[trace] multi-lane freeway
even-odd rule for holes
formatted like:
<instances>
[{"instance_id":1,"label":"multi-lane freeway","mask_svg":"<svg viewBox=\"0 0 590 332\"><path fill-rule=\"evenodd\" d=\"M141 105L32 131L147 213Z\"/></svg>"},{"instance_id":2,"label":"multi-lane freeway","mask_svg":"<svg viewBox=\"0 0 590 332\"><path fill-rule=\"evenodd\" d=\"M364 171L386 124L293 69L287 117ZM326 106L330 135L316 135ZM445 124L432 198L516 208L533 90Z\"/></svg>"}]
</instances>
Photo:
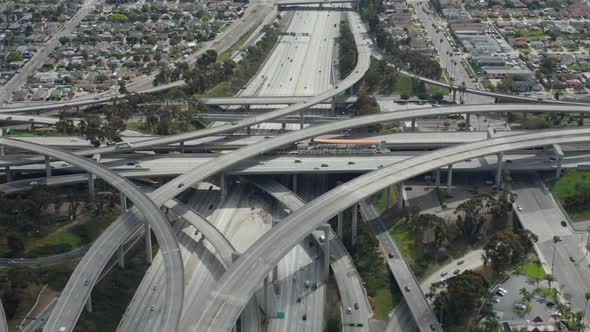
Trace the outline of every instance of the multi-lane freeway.
<instances>
[{"instance_id":1,"label":"multi-lane freeway","mask_svg":"<svg viewBox=\"0 0 590 332\"><path fill-rule=\"evenodd\" d=\"M48 147L6 138L0 138L0 144L11 147L35 152L71 163L83 169L89 173L89 177L97 176L111 185L132 201L135 206L134 210L141 213L145 222L152 227L164 254L164 262L166 266L166 276L167 280L166 291L167 306L161 311L162 317L159 327L165 330L176 330L179 322L181 308L182 308L184 277L178 245L169 225L158 206L128 180L88 159L79 157L66 152ZM97 275L80 275L76 278L71 278L69 282L75 285L68 290L62 293L62 298L78 298L80 311L84 302L88 297L79 297L79 292L73 292L82 288L91 289L95 282ZM50 330L72 331L77 318L77 314L74 320L49 321L47 325ZM54 311L59 313L64 309L58 306Z\"/></svg>"},{"instance_id":2,"label":"multi-lane freeway","mask_svg":"<svg viewBox=\"0 0 590 332\"><path fill-rule=\"evenodd\" d=\"M432 315L428 302L421 288L419 283L412 272L410 267L403 257L395 242L384 225L373 205L364 200L359 202L361 214L371 228L379 242L384 255L387 259L387 263L405 299L405 303L409 304L410 311L415 319L424 315ZM442 330L435 318L429 317L430 322L423 322L418 319L418 325L423 332L425 325L429 323L430 331Z\"/></svg>"},{"instance_id":3,"label":"multi-lane freeway","mask_svg":"<svg viewBox=\"0 0 590 332\"><path fill-rule=\"evenodd\" d=\"M185 185L198 182L210 177L243 160L277 148L286 145L308 138L339 131L344 129L365 126L370 124L435 115L444 115L458 113L474 112L513 111L550 111L589 112L587 107L563 105L559 106L517 104L519 105L485 105L465 107L460 107L460 112L455 107L428 109L419 109L366 116L344 121L311 127L279 136L241 149L233 153L221 156L174 179L154 192L152 197L158 204L162 204L170 198L174 197L186 189ZM104 246L95 245L95 250L102 252L101 257L110 257L119 244L139 227L136 216L132 213L127 213L121 217L122 222L115 222L113 229L109 229L96 241ZM74 273L92 273L79 266ZM103 241L112 242L114 246L106 246ZM111 238L116 228L116 240ZM76 306L76 304L63 304L67 306Z\"/></svg>"},{"instance_id":4,"label":"multi-lane freeway","mask_svg":"<svg viewBox=\"0 0 590 332\"><path fill-rule=\"evenodd\" d=\"M408 111L388 117L381 115L373 117L357 118L354 123L350 121L341 121L335 124L314 127L296 133L284 135L273 139L269 139L208 162L190 171L157 190L151 195L157 205L163 205L168 199L187 189L190 185L229 167L244 159L265 151L269 151L283 145L290 144L299 140L321 134L335 131L346 128L361 126L372 123L394 119L401 119L440 114L463 113L461 108L455 109L449 112L450 108L443 111L434 110L424 111ZM351 24L359 50L359 59L357 67L351 76L332 89L316 88L324 92L303 102L251 119L246 119L237 123L211 129L163 138L158 138L136 144L126 150L148 149L153 146L164 145L231 131L292 113L300 111L312 105L328 99L347 88L361 77L368 66L366 60L368 56L366 41L361 36L362 25L355 14L347 13ZM74 274L74 280L81 281L80 276L86 273L92 278L96 270L103 266L101 262L115 250L121 241L140 226L136 211L132 210L125 214L122 221L116 223L103 234L91 251L93 259L89 258L86 263L79 266ZM245 289L237 291L229 297L224 297L219 294L233 290L234 284L230 283L228 289L217 289L217 293L212 294L214 301L199 324L205 324L208 320L215 324L210 326L197 325L205 330L208 328L213 330L218 326L231 327L236 316L236 311L241 310L244 301L242 295L249 292L254 288L253 283L260 283L260 279L248 280ZM518 109L512 105L512 111L552 111L587 112L588 108L565 105L554 106L551 110L547 107L526 105L518 105ZM73 308L72 312L64 313L65 317L59 317L59 313L52 315L54 321L66 318L66 322L75 322L79 313L75 309L76 301L71 298L61 298L57 309L62 308L59 312L64 312L63 308ZM291 247L282 249L283 244L288 247L294 239L289 239L285 243L281 242L280 248L272 253L261 253L261 258L265 255L270 255L271 259L266 262L253 262L252 267L267 268L270 262L276 262L283 256L278 256L282 252L286 253ZM316 220L307 220L300 226L291 225L278 228L291 228L297 237L301 236L299 243L311 231L308 224ZM502 144L497 142L511 142L522 147L542 143L537 143L525 140L519 141L517 136L506 138L499 138L481 144ZM572 131L560 137L556 135L547 138L543 138L545 143L549 141L561 143L566 142L570 139L582 141L586 139L575 136ZM251 258L247 256L240 258L238 267L232 266L230 270L231 274L225 276L222 282L228 280L235 282L235 270L240 268L244 269L243 261L247 261ZM421 159L422 157L415 157L399 163L403 165L410 164L417 159L428 166L413 165L417 170L430 167L434 163L429 159ZM480 150L470 151L457 150L457 154L470 156L471 154L476 155L485 151L496 151L497 147L485 145ZM107 153L115 151L115 146L77 152L78 155L90 155L100 153ZM263 241L281 230L273 230L264 236L262 242L258 242L247 252L254 251L258 248L271 245ZM471 112L498 112L501 107L497 105L491 108L481 107L465 110ZM311 207L299 211L285 221L297 218L320 205L312 203ZM232 310L220 312L221 316L208 316L213 313L223 305L229 306ZM429 316L418 317L418 325L424 328L428 322ZM323 216L341 208L333 201ZM76 289L75 281L71 279L66 287L66 291ZM351 190L348 184L335 193L326 196L341 195L341 191ZM80 298L86 298L90 289L83 289L79 291ZM396 166L390 166L374 173L384 176L385 171ZM360 191L358 195L364 194L370 189L356 188ZM236 303L224 303L230 298L236 299ZM156 329L158 324L153 324L147 328ZM260 271L254 271L252 276L257 277ZM374 179L375 174L362 177ZM87 263L91 262L97 266L89 267ZM169 323L167 319L162 319L163 324ZM415 305L411 302L409 307L415 309ZM443 162L437 159L434 164ZM344 205L347 200L343 200L340 204ZM480 143L472 143L473 147ZM533 134L523 135L532 137ZM279 85L278 90L284 88ZM374 188L380 184L373 184ZM449 157L443 155L442 159ZM83 303L83 299L77 303ZM503 148L513 148L513 146ZM536 139L541 140L538 136ZM455 149L451 148L446 151ZM167 254L166 250L162 251Z\"/></svg>"},{"instance_id":5,"label":"multi-lane freeway","mask_svg":"<svg viewBox=\"0 0 590 332\"><path fill-rule=\"evenodd\" d=\"M230 268L211 292L207 308L194 327L200 331L211 331L230 328L255 288L280 258L314 229L351 205L393 184L434 169L463 160L483 155L494 154L502 151L570 142L581 142L590 140L588 128L587 129L554 131L497 138L440 150L377 170L350 181L323 195L292 214L266 234L246 251ZM429 330L431 324L439 325L431 312L417 314L413 303L408 303L419 329L425 331ZM243 280L242 275L250 275L249 280Z\"/></svg>"},{"instance_id":6,"label":"multi-lane freeway","mask_svg":"<svg viewBox=\"0 0 590 332\"><path fill-rule=\"evenodd\" d=\"M344 326L342 331L368 331L368 320L373 314L361 279L352 260L342 242L330 228L330 235L326 240L330 242L329 247L329 253L335 259L330 259L330 265L333 270L340 294L342 302L344 308L355 308L355 303L359 306L352 313L343 315ZM249 177L248 179L257 186L265 191L280 202L291 211L295 211L303 207L305 203L300 197L279 183L267 177ZM315 237L315 243L321 244L320 240ZM322 249L326 251L326 246L322 244ZM354 327L350 326L349 323L355 323ZM317 236L316 231L312 235ZM362 326L358 327L359 322ZM320 187L316 185L315 188Z\"/></svg>"}]
</instances>

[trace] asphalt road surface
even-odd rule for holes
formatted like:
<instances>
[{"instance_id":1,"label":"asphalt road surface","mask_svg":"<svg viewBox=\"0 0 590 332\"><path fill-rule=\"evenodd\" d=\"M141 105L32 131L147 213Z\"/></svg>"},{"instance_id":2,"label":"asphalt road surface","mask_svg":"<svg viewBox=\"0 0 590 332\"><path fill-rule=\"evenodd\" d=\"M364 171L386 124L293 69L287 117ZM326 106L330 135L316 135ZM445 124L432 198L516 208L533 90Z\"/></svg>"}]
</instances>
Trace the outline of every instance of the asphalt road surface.
<instances>
[{"instance_id":1,"label":"asphalt road surface","mask_svg":"<svg viewBox=\"0 0 590 332\"><path fill-rule=\"evenodd\" d=\"M501 151L519 149L523 147L587 141L587 130L580 129L571 131L556 131L499 138L440 150L393 165L357 178L323 195L288 217L265 235L239 258L211 292L208 307L196 326L200 330L224 328L233 323L257 284L261 282L265 273L269 271L288 250L298 243L308 234L324 222L349 206L390 185L425 172L462 160L482 155L494 154ZM426 330L431 323L426 320L416 322L420 328ZM247 274L251 276L247 281L240 277ZM231 304L225 300L232 297Z\"/></svg>"}]
</instances>

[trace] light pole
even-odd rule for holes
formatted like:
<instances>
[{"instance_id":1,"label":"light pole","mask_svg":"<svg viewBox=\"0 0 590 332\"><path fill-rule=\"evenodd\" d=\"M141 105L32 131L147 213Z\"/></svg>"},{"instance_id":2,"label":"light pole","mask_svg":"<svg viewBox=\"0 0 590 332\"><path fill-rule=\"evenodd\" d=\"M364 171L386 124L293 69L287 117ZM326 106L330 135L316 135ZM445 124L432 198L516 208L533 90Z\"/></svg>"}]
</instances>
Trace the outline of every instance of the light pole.
<instances>
[{"instance_id":1,"label":"light pole","mask_svg":"<svg viewBox=\"0 0 590 332\"><path fill-rule=\"evenodd\" d=\"M562 241L560 237L556 235L556 236L553 237L554 248L553 253L551 268L551 274L554 275L554 266L556 250L556 245L557 243Z\"/></svg>"}]
</instances>

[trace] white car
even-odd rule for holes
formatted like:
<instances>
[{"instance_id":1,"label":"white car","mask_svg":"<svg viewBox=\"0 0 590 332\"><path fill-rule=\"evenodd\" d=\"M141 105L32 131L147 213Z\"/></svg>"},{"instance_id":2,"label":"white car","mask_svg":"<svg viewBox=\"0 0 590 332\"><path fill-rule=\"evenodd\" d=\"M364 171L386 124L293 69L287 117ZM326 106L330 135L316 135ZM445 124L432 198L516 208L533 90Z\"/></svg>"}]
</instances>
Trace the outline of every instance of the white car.
<instances>
[{"instance_id":1,"label":"white car","mask_svg":"<svg viewBox=\"0 0 590 332\"><path fill-rule=\"evenodd\" d=\"M517 205L517 209L519 212L524 210L523 209L520 205L519 205Z\"/></svg>"}]
</instances>

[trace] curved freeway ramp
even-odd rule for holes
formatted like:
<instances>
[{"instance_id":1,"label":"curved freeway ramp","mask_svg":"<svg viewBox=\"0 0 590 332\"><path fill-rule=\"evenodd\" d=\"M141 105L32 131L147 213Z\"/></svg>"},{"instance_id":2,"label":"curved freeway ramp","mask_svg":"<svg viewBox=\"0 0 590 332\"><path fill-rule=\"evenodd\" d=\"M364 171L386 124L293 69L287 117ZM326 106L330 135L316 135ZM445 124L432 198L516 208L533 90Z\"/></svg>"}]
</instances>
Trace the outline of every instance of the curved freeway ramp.
<instances>
[{"instance_id":1,"label":"curved freeway ramp","mask_svg":"<svg viewBox=\"0 0 590 332\"><path fill-rule=\"evenodd\" d=\"M157 205L128 180L97 164L87 159L76 156L64 151L31 143L5 138L0 138L0 145L36 152L50 157L68 162L83 169L93 176L97 176L117 189L132 201L135 206L134 211L142 215L144 220L152 227L165 256L166 276L168 281L166 286L167 304L161 314L160 328L165 331L173 331L177 329L182 308L184 280L182 260L176 240L169 224ZM110 256L100 261L105 264L95 264L94 259L95 249L94 245L88 253L82 260L79 265L89 265L99 273L87 274L76 274L76 270L68 282L69 287L64 290L56 307L46 326L48 331L72 331L89 293L80 290L83 289L90 290L96 282L99 274ZM62 304L66 299L70 299L77 304L65 310ZM103 245L113 245L104 239L97 242ZM86 293L85 297L80 295ZM117 242L117 247L121 243Z\"/></svg>"},{"instance_id":2,"label":"curved freeway ramp","mask_svg":"<svg viewBox=\"0 0 590 332\"><path fill-rule=\"evenodd\" d=\"M372 310L360 276L349 254L344 245L330 227L330 236L328 240L330 241L330 254L336 258L329 263L332 267L341 298L343 307L353 307L355 303L361 303L359 310L355 310L349 317L342 317L343 321L349 319L363 324L363 327L352 327L347 324L343 325L343 331L369 331L369 318L373 316ZM300 209L305 205L305 201L296 194L281 184L274 180L269 178L255 177L248 177L247 180L266 192L292 211L296 211Z\"/></svg>"},{"instance_id":3,"label":"curved freeway ramp","mask_svg":"<svg viewBox=\"0 0 590 332\"><path fill-rule=\"evenodd\" d=\"M590 141L590 128L570 130L546 131L486 140L439 150L392 165L356 178L319 197L285 219L268 232L253 245L234 263L212 291L207 302L207 308L194 328L199 331L217 331L230 329L255 289L278 261L292 248L315 229L346 208L393 184L429 171L470 158L498 153L503 151L556 144ZM434 324L435 330L442 331L425 298L413 295L421 293L418 288L406 298L420 331L429 331Z\"/></svg>"},{"instance_id":4,"label":"curved freeway ramp","mask_svg":"<svg viewBox=\"0 0 590 332\"><path fill-rule=\"evenodd\" d=\"M179 216L183 218L191 224L195 228L201 232L205 238L209 240L215 249L221 256L226 268L233 262L233 257L238 254L237 250L219 229L212 224L205 218L193 209L175 199L173 199L166 202L164 206L174 211Z\"/></svg>"},{"instance_id":5,"label":"curved freeway ramp","mask_svg":"<svg viewBox=\"0 0 590 332\"><path fill-rule=\"evenodd\" d=\"M352 128L406 119L462 113L505 112L579 112L590 113L590 107L558 105L505 104L507 105L490 105L460 106L420 109L383 113L365 116L343 121L310 127L283 135L254 144L217 158L198 167L178 177L159 188L150 195L157 205L161 205L190 187L189 185L202 181L234 165L242 160L254 157L263 153L309 138ZM129 211L103 233L102 238L116 237L118 240L106 241L113 244L108 246L103 242L99 242L93 246L96 252L94 264L105 264L109 257L113 255L119 245L141 227L140 219L133 211ZM78 265L74 274L84 274L93 276L98 273L93 267L86 265ZM71 304L64 303L65 307L77 308L77 303L70 299ZM80 296L88 297L91 289L83 289ZM67 283L66 289L75 285Z\"/></svg>"}]
</instances>

